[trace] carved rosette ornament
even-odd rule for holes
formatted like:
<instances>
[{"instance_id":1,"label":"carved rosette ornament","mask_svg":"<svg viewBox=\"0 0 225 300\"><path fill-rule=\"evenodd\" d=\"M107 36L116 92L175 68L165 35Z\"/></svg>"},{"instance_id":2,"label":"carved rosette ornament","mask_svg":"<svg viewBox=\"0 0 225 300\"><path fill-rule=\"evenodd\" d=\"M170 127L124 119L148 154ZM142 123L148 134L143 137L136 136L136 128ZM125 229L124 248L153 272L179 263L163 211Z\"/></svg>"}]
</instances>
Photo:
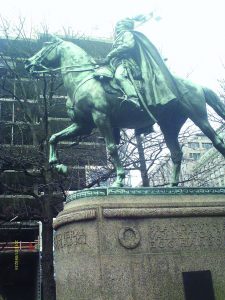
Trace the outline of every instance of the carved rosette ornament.
<instances>
[{"instance_id":1,"label":"carved rosette ornament","mask_svg":"<svg viewBox=\"0 0 225 300\"><path fill-rule=\"evenodd\" d=\"M119 241L121 245L125 248L130 249L134 249L139 245L141 238L139 231L134 227L123 227L119 232Z\"/></svg>"}]
</instances>

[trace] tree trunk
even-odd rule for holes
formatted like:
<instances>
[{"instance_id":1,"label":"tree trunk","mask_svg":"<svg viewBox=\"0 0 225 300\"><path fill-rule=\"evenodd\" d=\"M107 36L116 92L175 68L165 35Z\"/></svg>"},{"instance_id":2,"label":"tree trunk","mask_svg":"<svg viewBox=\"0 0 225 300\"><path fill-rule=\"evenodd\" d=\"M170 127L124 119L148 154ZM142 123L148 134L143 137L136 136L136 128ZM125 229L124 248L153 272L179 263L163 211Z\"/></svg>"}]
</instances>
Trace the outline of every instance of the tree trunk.
<instances>
[{"instance_id":1,"label":"tree trunk","mask_svg":"<svg viewBox=\"0 0 225 300\"><path fill-rule=\"evenodd\" d=\"M149 187L149 180L147 172L147 168L145 158L144 151L140 135L136 135L137 146L139 155L140 163L140 169L142 181L142 186L145 187Z\"/></svg>"},{"instance_id":2,"label":"tree trunk","mask_svg":"<svg viewBox=\"0 0 225 300\"><path fill-rule=\"evenodd\" d=\"M42 253L42 278L43 296L43 300L56 300L56 291L54 275L54 267L53 260L54 262L53 249L53 228L52 223L53 221L52 216L52 212L50 203L50 199L45 199L44 207L45 213L44 211L45 218L43 222L42 235L42 246L43 244Z\"/></svg>"}]
</instances>

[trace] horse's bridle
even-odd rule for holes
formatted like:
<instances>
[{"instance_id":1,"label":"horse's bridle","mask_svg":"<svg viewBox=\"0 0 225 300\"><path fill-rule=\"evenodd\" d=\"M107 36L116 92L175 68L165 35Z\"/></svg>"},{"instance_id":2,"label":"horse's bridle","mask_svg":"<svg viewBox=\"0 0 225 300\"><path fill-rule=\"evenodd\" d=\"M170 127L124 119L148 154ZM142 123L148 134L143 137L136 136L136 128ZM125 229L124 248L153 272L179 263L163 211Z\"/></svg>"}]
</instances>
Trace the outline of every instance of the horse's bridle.
<instances>
[{"instance_id":1,"label":"horse's bridle","mask_svg":"<svg viewBox=\"0 0 225 300\"><path fill-rule=\"evenodd\" d=\"M48 46L46 49L43 49L42 53L39 54L39 57L36 53L37 57L36 59L35 57L35 64L32 65L40 67L43 69L38 71L32 70L32 73L36 74L47 73L52 73L60 71L64 74L68 73L69 72L77 72L92 71L100 67L99 66L98 64L85 64L81 66L75 65L62 67L54 68L47 67L42 64L44 63L42 63L46 56L52 52L57 46L64 42L65 41L57 41Z\"/></svg>"},{"instance_id":2,"label":"horse's bridle","mask_svg":"<svg viewBox=\"0 0 225 300\"><path fill-rule=\"evenodd\" d=\"M50 68L48 68L42 64L43 61L46 57L49 54L59 45L64 41L58 41L54 43L52 43L45 48L47 49L43 49L43 51L38 55L37 53L37 58L35 58L35 63L32 65L40 67L44 70L38 71L33 70L32 72L35 73L44 73L54 70Z\"/></svg>"}]
</instances>

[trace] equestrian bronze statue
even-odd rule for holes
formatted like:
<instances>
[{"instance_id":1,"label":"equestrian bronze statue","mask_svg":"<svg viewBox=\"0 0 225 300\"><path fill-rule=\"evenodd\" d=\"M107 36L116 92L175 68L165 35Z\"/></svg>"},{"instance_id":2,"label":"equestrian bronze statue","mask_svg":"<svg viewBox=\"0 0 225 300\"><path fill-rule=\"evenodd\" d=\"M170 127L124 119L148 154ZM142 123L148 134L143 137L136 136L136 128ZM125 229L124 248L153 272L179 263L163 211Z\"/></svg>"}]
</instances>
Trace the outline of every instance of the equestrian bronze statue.
<instances>
[{"instance_id":1,"label":"equestrian bronze statue","mask_svg":"<svg viewBox=\"0 0 225 300\"><path fill-rule=\"evenodd\" d=\"M217 113L221 117L225 120L225 106L213 91L195 84L187 80L174 77L169 71L154 45L142 34L133 30L135 24L139 19L126 19L117 23L115 34L115 39L112 50L105 59L104 65L100 65L82 49L73 43L53 36L45 46L27 61L26 68L32 73L61 72L65 88L67 92L67 110L72 123L69 127L51 136L50 141L50 154L49 161L56 169L60 169L56 151L57 144L62 141L75 138L79 136L90 134L93 129L97 128L104 137L108 151L112 158L117 176L113 186L122 187L124 182L125 173L117 151L118 133L121 128L135 129L139 133L149 133L154 123L158 123L165 138L166 144L170 151L173 164L173 174L171 180L171 186L178 186L182 157L182 152L178 140L178 135L183 125L189 117L212 142L215 148L225 157L225 145L222 139L211 126L208 120L206 104L210 105Z\"/></svg>"}]
</instances>

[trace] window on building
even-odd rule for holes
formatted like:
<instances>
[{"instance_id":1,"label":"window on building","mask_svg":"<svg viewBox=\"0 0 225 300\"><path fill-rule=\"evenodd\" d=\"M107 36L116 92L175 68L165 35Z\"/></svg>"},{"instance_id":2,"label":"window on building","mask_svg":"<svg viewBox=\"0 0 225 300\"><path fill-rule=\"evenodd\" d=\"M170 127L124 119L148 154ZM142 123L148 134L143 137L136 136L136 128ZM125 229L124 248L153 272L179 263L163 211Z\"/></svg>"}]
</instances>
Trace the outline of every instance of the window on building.
<instances>
[{"instance_id":1,"label":"window on building","mask_svg":"<svg viewBox=\"0 0 225 300\"><path fill-rule=\"evenodd\" d=\"M200 157L200 153L189 153L189 157L194 160L198 160Z\"/></svg>"},{"instance_id":2,"label":"window on building","mask_svg":"<svg viewBox=\"0 0 225 300\"><path fill-rule=\"evenodd\" d=\"M12 101L7 101L3 100L5 101L0 101L0 121L6 121L13 122L20 121L24 121L24 114L18 102Z\"/></svg>"},{"instance_id":3,"label":"window on building","mask_svg":"<svg viewBox=\"0 0 225 300\"><path fill-rule=\"evenodd\" d=\"M29 124L24 123L22 124L17 123L11 124L13 123L9 123L7 124L1 124L1 131L0 140L0 144L20 145L32 145L33 143L33 138L31 129L29 125Z\"/></svg>"},{"instance_id":4,"label":"window on building","mask_svg":"<svg viewBox=\"0 0 225 300\"><path fill-rule=\"evenodd\" d=\"M212 143L202 143L202 147L205 149L210 149L212 147Z\"/></svg>"},{"instance_id":5,"label":"window on building","mask_svg":"<svg viewBox=\"0 0 225 300\"><path fill-rule=\"evenodd\" d=\"M198 149L199 147L199 142L188 142L188 147L192 148L193 149Z\"/></svg>"},{"instance_id":6,"label":"window on building","mask_svg":"<svg viewBox=\"0 0 225 300\"><path fill-rule=\"evenodd\" d=\"M31 129L29 125L30 124L25 123L24 120L24 115L18 103L14 101L0 101L0 119L1 127L0 144L23 145L28 145L33 144L33 141Z\"/></svg>"}]
</instances>

